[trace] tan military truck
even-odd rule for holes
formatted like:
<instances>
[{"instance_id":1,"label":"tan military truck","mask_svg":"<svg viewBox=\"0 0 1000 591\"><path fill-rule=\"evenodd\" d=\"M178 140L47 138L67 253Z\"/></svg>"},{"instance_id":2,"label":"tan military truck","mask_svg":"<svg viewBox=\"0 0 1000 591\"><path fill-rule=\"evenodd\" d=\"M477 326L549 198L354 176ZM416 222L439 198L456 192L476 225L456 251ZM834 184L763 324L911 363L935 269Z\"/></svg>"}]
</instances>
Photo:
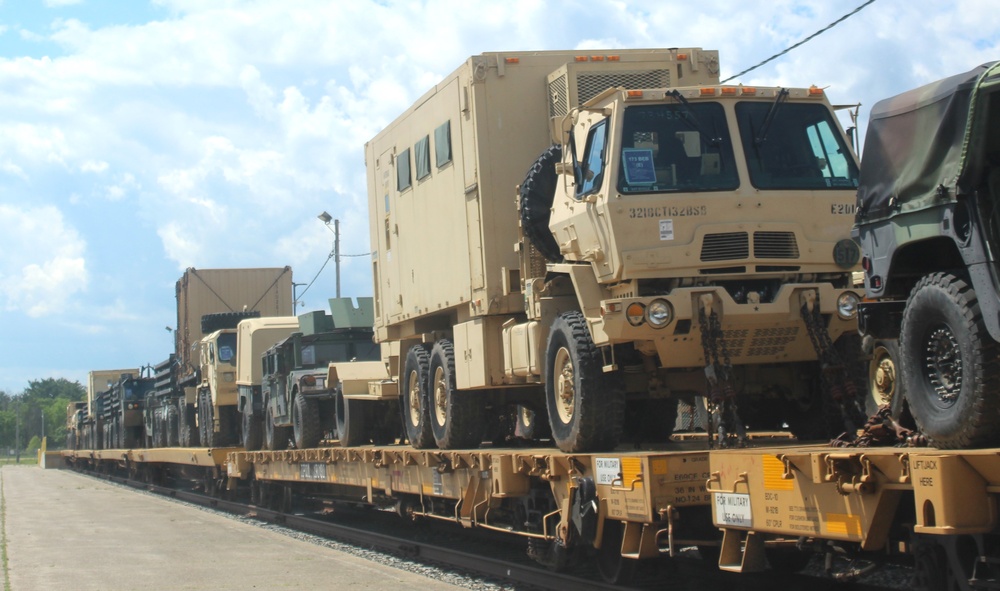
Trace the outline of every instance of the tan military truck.
<instances>
[{"instance_id":1,"label":"tan military truck","mask_svg":"<svg viewBox=\"0 0 1000 591\"><path fill-rule=\"evenodd\" d=\"M202 447L217 447L241 444L241 416L238 410L239 387L260 389L262 375L261 356L270 347L298 330L298 318L293 315L242 319L235 328L221 329L211 333L202 338L198 345L201 381L199 385L195 405L198 421L198 431Z\"/></svg>"},{"instance_id":2,"label":"tan military truck","mask_svg":"<svg viewBox=\"0 0 1000 591\"><path fill-rule=\"evenodd\" d=\"M155 386L145 405L146 432L155 447L174 446L195 447L200 445L196 416L196 402L201 381L200 370L199 344L204 336L221 329L234 329L240 320L254 316L285 316L293 313L292 268L287 266L272 268L199 269L191 267L186 269L175 285L176 305L176 323L173 328L174 350L167 359L154 366Z\"/></svg>"},{"instance_id":3,"label":"tan military truck","mask_svg":"<svg viewBox=\"0 0 1000 591\"><path fill-rule=\"evenodd\" d=\"M471 57L366 144L376 309L375 331L393 388L398 387L406 436L415 447L460 448L481 443L487 419L512 403L548 417L555 443L568 453L616 447L624 431L638 443L665 438L673 428L677 397L705 396L711 404L713 429L728 439L745 428L789 426L803 438L828 437L859 421L853 382L846 377L835 341L856 330L857 293L850 286L860 251L850 237L858 175L857 161L822 89L770 88L719 85L717 52L693 48L490 53Z\"/></svg>"}]
</instances>

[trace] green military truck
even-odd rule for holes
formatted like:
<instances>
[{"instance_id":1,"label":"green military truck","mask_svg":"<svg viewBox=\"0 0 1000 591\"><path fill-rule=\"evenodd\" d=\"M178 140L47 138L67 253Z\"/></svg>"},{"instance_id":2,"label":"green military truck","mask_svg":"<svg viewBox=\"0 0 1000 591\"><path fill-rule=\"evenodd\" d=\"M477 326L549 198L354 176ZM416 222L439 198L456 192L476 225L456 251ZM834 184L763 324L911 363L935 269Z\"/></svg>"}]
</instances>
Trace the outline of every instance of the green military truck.
<instances>
[{"instance_id":1,"label":"green military truck","mask_svg":"<svg viewBox=\"0 0 1000 591\"><path fill-rule=\"evenodd\" d=\"M866 298L859 308L859 327L873 356L869 376L869 406L889 405L898 419L909 420L938 448L962 448L1000 444L1000 270L997 258L1000 234L1000 64L990 63L884 100L873 107L865 141L857 201L855 233L862 247Z\"/></svg>"},{"instance_id":2,"label":"green military truck","mask_svg":"<svg viewBox=\"0 0 1000 591\"><path fill-rule=\"evenodd\" d=\"M240 386L239 407L243 422L243 445L247 450L268 449L286 449L290 439L298 449L316 447L326 433L335 434L337 423L337 383L328 382L328 367L333 362L371 361L379 359L379 350L372 340L372 298L359 298L356 307L350 298L329 299L331 315L320 311L299 315L298 322L299 332L295 332L270 347L261 357L262 376L256 387Z\"/></svg>"}]
</instances>

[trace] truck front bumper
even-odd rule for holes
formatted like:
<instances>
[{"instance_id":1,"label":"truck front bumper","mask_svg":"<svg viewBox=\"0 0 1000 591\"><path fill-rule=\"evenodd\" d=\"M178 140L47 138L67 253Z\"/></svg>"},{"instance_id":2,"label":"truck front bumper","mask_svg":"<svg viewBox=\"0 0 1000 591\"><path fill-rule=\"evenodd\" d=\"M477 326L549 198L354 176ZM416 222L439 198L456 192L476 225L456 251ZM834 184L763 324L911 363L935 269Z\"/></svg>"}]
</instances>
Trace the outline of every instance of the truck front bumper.
<instances>
[{"instance_id":1,"label":"truck front bumper","mask_svg":"<svg viewBox=\"0 0 1000 591\"><path fill-rule=\"evenodd\" d=\"M752 296L744 303L738 303L724 288L715 286L679 288L664 296L613 299L601 301L600 318L588 316L596 345L636 342L639 349L655 350L663 367L673 368L694 367L706 364L702 339L702 321L715 313L723 332L723 344L732 364L780 363L815 360L817 356L802 311L804 306L818 306L824 326L833 341L846 332L857 332L856 307L854 316L844 318L838 312L838 301L845 292L861 298L856 290L836 288L829 283L787 284L781 287L773 299L765 303ZM656 327L650 316L652 309L660 311L658 320L662 326ZM668 308L664 314L664 302Z\"/></svg>"}]
</instances>

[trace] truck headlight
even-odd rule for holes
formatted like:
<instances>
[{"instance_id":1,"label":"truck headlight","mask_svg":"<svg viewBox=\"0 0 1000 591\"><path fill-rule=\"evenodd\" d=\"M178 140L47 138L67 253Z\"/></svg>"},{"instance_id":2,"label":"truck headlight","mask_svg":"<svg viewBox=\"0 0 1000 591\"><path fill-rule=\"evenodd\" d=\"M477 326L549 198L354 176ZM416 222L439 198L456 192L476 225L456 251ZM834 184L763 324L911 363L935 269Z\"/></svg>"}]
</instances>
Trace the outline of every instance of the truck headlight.
<instances>
[{"instance_id":1,"label":"truck headlight","mask_svg":"<svg viewBox=\"0 0 1000 591\"><path fill-rule=\"evenodd\" d=\"M655 299L647 306L646 313L646 320L652 327L658 329L663 328L671 322L673 313L671 305L667 301L660 299Z\"/></svg>"},{"instance_id":2,"label":"truck headlight","mask_svg":"<svg viewBox=\"0 0 1000 591\"><path fill-rule=\"evenodd\" d=\"M645 312L646 308L642 303L634 302L629 305L626 310L626 318L631 325L638 327L645 321Z\"/></svg>"},{"instance_id":3,"label":"truck headlight","mask_svg":"<svg viewBox=\"0 0 1000 591\"><path fill-rule=\"evenodd\" d=\"M844 292L838 297L837 304L837 310L838 316L842 319L849 320L854 318L857 316L859 301L859 297L854 292Z\"/></svg>"}]
</instances>

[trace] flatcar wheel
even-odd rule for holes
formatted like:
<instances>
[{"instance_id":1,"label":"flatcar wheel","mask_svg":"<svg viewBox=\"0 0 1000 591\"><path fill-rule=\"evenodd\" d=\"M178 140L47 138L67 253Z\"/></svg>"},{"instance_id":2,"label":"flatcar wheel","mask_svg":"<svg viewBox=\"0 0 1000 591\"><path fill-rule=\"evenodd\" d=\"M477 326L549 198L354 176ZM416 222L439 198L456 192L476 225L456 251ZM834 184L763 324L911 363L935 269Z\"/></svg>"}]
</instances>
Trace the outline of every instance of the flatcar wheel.
<instances>
[{"instance_id":1,"label":"flatcar wheel","mask_svg":"<svg viewBox=\"0 0 1000 591\"><path fill-rule=\"evenodd\" d=\"M912 586L913 591L933 591L947 588L948 576L947 558L944 548L935 542L919 542L913 545L913 556L914 562Z\"/></svg>"},{"instance_id":2,"label":"flatcar wheel","mask_svg":"<svg viewBox=\"0 0 1000 591\"><path fill-rule=\"evenodd\" d=\"M627 585L633 580L638 564L638 560L623 557L621 552L624 535L624 523L606 518L604 522L604 527L600 549L598 550L596 560L599 572L606 583L617 585Z\"/></svg>"}]
</instances>

